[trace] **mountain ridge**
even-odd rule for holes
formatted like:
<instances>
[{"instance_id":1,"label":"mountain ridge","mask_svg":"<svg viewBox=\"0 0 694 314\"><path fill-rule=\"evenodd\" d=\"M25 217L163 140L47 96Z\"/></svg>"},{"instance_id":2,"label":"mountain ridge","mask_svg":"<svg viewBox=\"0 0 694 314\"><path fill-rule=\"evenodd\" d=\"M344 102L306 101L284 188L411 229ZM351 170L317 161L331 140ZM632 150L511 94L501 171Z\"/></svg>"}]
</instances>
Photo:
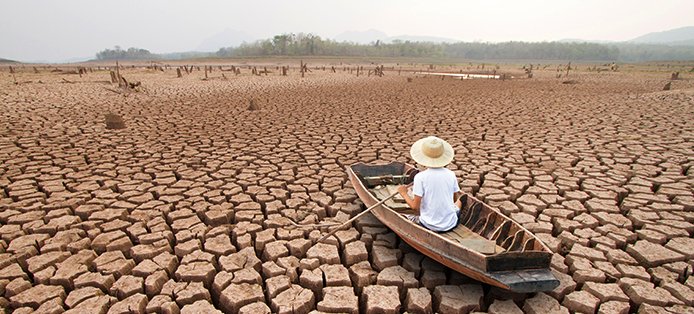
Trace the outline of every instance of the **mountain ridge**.
<instances>
[{"instance_id":1,"label":"mountain ridge","mask_svg":"<svg viewBox=\"0 0 694 314\"><path fill-rule=\"evenodd\" d=\"M8 59L0 58L0 63L13 63L11 64L17 63L21 63L18 61Z\"/></svg>"},{"instance_id":2,"label":"mountain ridge","mask_svg":"<svg viewBox=\"0 0 694 314\"><path fill-rule=\"evenodd\" d=\"M658 32L653 32L645 34L627 41L627 42L640 43L661 44L690 45L694 45L694 26L687 26Z\"/></svg>"}]
</instances>

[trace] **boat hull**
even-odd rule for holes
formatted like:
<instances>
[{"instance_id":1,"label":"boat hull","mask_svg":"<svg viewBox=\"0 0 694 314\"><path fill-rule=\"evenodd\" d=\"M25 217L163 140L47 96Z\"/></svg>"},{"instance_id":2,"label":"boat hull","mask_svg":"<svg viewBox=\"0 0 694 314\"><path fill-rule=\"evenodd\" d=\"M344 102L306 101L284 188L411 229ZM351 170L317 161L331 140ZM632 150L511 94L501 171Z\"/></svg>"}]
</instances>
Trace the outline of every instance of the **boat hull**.
<instances>
[{"instance_id":1,"label":"boat hull","mask_svg":"<svg viewBox=\"0 0 694 314\"><path fill-rule=\"evenodd\" d=\"M558 280L554 277L549 268L543 266L548 265L552 255L545 252L530 252L523 256L522 262L528 265L515 265L508 270L488 271L489 265L489 257L467 249L447 239L436 233L415 225L396 211L385 205L379 205L372 210L372 214L400 237L404 241L412 247L427 256L450 268L475 280L515 292L524 293L553 290L559 284ZM360 199L370 208L380 200L368 190L351 166L348 170L349 178ZM533 267L540 264L540 267Z\"/></svg>"}]
</instances>

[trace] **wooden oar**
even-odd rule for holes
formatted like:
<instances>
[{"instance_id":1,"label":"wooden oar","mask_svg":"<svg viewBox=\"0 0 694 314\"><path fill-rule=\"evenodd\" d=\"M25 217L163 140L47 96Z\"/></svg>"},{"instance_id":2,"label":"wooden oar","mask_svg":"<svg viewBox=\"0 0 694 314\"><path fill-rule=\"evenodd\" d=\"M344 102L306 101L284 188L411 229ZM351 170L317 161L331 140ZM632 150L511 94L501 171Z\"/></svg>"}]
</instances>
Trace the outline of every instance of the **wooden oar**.
<instances>
[{"instance_id":1,"label":"wooden oar","mask_svg":"<svg viewBox=\"0 0 694 314\"><path fill-rule=\"evenodd\" d=\"M332 222L317 224L299 224L288 218L289 221L292 226L302 228L318 228L335 226L341 224L338 222Z\"/></svg>"},{"instance_id":2,"label":"wooden oar","mask_svg":"<svg viewBox=\"0 0 694 314\"><path fill-rule=\"evenodd\" d=\"M354 217L345 222L338 226L327 234L317 240L315 243L318 243L326 239L344 227L348 225L357 219L368 213L376 207L383 204L383 203L399 194L398 190L387 197L383 199L377 203L371 206L365 210Z\"/></svg>"}]
</instances>

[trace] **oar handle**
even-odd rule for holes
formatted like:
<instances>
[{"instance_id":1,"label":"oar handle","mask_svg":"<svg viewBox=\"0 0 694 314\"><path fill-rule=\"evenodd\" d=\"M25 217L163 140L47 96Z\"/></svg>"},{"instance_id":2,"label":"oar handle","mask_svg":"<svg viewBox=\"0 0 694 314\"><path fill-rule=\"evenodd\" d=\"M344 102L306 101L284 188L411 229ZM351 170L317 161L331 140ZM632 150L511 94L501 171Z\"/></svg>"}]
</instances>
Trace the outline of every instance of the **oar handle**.
<instances>
[{"instance_id":1,"label":"oar handle","mask_svg":"<svg viewBox=\"0 0 694 314\"><path fill-rule=\"evenodd\" d=\"M318 239L315 243L318 243L326 239L331 236L344 227L359 218L368 213L373 209L378 206L383 204L383 203L399 194L398 190L387 197L376 203L354 217L343 223L322 237Z\"/></svg>"}]
</instances>

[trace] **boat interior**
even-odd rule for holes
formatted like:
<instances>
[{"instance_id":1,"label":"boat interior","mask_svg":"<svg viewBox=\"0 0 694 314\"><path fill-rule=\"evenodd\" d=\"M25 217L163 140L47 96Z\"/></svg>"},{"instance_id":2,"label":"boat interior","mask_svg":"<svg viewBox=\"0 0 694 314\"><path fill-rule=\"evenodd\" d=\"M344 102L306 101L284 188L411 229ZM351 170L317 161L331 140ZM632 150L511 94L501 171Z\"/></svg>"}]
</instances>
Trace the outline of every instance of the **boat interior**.
<instances>
[{"instance_id":1,"label":"boat interior","mask_svg":"<svg viewBox=\"0 0 694 314\"><path fill-rule=\"evenodd\" d=\"M495 210L465 193L461 198L462 206L458 226L447 232L437 233L441 236L469 249L485 255L493 255L505 253L523 253L531 251L544 251L543 246L535 237L508 217ZM402 163L395 162L387 165L356 165L351 168L377 200L383 200L397 191L398 186L409 183L414 178L411 174L410 167ZM415 213L400 195L397 195L383 204L402 215ZM411 222L414 228L426 228L418 224Z\"/></svg>"}]
</instances>

